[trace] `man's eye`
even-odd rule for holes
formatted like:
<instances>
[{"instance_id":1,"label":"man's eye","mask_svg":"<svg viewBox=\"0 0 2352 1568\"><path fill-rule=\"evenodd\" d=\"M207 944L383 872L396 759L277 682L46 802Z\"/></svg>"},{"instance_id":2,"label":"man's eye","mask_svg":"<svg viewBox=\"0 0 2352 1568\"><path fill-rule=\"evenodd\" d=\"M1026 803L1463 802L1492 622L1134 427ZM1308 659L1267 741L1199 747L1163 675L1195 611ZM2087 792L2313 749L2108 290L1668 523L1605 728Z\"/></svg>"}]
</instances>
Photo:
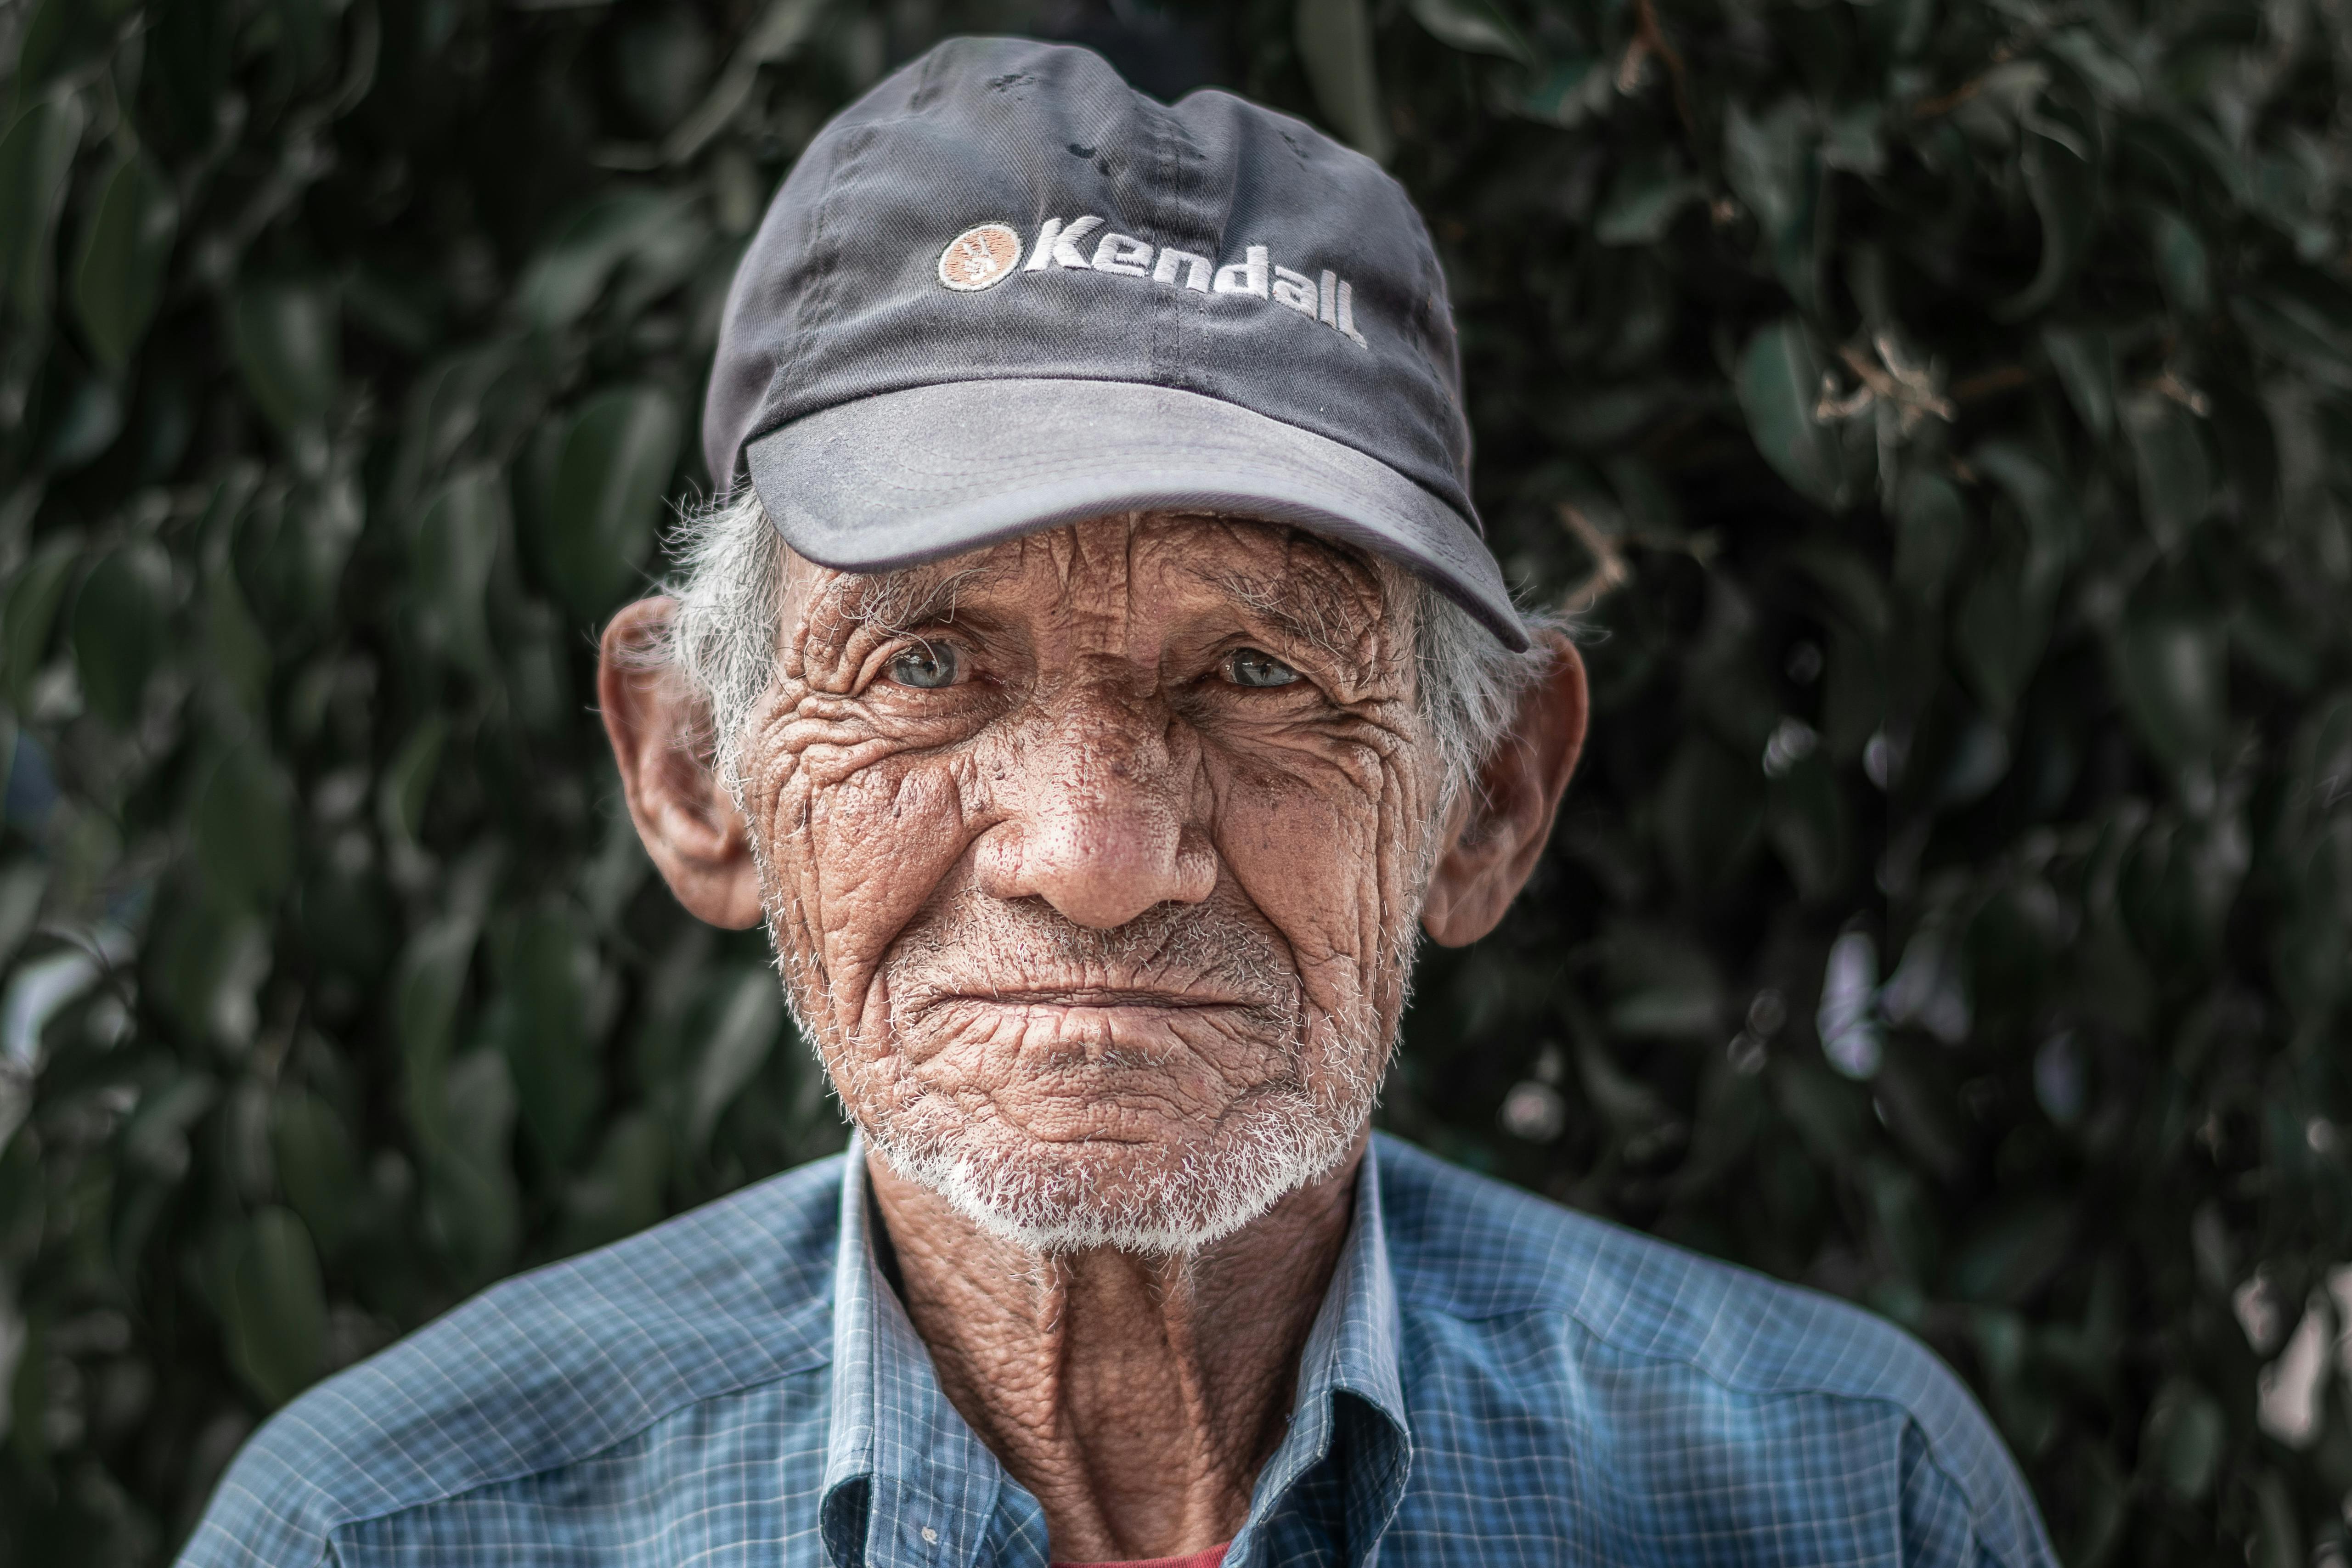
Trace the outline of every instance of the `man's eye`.
<instances>
[{"instance_id":1,"label":"man's eye","mask_svg":"<svg viewBox=\"0 0 2352 1568\"><path fill-rule=\"evenodd\" d=\"M901 685L922 689L942 689L955 684L961 663L956 650L951 644L917 644L895 655L888 668L889 679Z\"/></svg>"},{"instance_id":2,"label":"man's eye","mask_svg":"<svg viewBox=\"0 0 2352 1568\"><path fill-rule=\"evenodd\" d=\"M1282 661L1258 649L1244 647L1230 656L1227 665L1228 675L1234 683L1244 688L1272 688L1288 685L1301 679L1298 672Z\"/></svg>"}]
</instances>

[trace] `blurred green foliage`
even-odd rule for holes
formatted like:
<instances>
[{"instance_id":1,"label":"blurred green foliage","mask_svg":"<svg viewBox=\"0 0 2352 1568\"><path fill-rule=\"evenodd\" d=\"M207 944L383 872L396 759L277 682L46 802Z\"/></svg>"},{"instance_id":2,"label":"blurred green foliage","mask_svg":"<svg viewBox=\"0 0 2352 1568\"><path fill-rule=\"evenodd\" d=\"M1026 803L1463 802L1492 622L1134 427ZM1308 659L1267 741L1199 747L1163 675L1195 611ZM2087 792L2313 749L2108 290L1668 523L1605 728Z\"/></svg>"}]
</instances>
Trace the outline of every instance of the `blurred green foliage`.
<instances>
[{"instance_id":1,"label":"blurred green foliage","mask_svg":"<svg viewBox=\"0 0 2352 1568\"><path fill-rule=\"evenodd\" d=\"M835 107L948 30L1028 30L1097 44L1151 91L1217 81L1313 117L1388 161L1429 214L1454 288L1480 447L1479 499L1513 573L1591 613L1595 737L1550 854L1505 931L1470 952L1431 955L1385 1119L1440 1151L1597 1212L1865 1302L1927 1337L1977 1387L2031 1474L2071 1564L2340 1562L2352 1454L2332 1285L2351 1307L2352 1089L2345 1072L2352 866L2352 289L2346 276L2352 16L2338 0L1318 0L1147 9L893 0L14 0L0 20L0 758L7 767L0 902L0 1563L160 1562L236 1444L269 1408L509 1270L596 1244L838 1144L843 1132L754 941L695 927L652 879L617 802L591 700L592 631L655 570L665 507L707 483L687 442L731 266L791 158Z\"/></svg>"}]
</instances>

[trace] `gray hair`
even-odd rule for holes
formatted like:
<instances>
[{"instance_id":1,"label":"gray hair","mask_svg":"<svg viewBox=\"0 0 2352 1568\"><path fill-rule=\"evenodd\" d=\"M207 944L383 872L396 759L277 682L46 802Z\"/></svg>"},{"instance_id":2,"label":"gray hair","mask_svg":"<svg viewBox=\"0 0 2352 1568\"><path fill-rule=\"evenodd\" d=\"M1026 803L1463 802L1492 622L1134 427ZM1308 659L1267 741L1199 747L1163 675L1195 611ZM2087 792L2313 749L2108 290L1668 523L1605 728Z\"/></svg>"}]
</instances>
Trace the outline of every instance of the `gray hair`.
<instances>
[{"instance_id":1,"label":"gray hair","mask_svg":"<svg viewBox=\"0 0 2352 1568\"><path fill-rule=\"evenodd\" d=\"M671 551L676 571L665 589L677 604L662 642L646 652L649 663L675 668L700 700L709 729L704 738L721 782L740 794L740 747L742 731L774 675L779 608L777 589L787 550L755 495L747 489L735 498L685 515ZM1568 628L1568 618L1556 613L1526 616L1538 640L1526 654L1507 649L1461 605L1415 577L1417 703L1428 721L1444 769L1441 813L1465 789L1474 788L1482 766L1506 734L1522 694L1550 669L1555 656L1544 634Z\"/></svg>"}]
</instances>

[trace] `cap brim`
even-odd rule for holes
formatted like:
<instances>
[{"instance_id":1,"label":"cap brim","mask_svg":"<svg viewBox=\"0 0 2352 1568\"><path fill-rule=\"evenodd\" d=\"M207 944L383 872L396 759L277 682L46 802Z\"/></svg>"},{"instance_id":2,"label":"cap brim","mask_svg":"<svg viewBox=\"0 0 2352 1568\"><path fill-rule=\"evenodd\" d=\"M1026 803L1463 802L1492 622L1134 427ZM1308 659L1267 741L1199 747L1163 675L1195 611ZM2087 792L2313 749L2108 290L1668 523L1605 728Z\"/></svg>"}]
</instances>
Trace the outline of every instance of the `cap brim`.
<instances>
[{"instance_id":1,"label":"cap brim","mask_svg":"<svg viewBox=\"0 0 2352 1568\"><path fill-rule=\"evenodd\" d=\"M1218 398L1161 386L1116 381L1012 379L955 382L874 395L813 414L751 442L745 451L751 481L778 531L799 554L835 569L870 573L919 563L1029 532L1121 511L1150 509L1240 515L1295 525L1392 558L1431 581L1516 651L1530 646L1498 567L1474 527L1452 508L1392 468L1347 446Z\"/></svg>"}]
</instances>

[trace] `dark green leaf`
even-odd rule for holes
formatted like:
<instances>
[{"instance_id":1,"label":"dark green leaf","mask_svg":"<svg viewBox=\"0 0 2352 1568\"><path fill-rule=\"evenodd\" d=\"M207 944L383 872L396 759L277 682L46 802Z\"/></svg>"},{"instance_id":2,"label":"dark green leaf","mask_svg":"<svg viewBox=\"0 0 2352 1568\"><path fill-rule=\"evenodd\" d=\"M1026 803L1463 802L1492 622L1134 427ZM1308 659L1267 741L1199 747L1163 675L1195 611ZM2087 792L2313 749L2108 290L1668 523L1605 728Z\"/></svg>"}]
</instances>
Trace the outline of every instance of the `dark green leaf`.
<instances>
[{"instance_id":1,"label":"dark green leaf","mask_svg":"<svg viewBox=\"0 0 2352 1568\"><path fill-rule=\"evenodd\" d=\"M2175 400L2149 393L2135 399L2126 410L2126 423L2137 468L2142 515L2156 542L2168 552L2178 550L2193 526L2204 518L2211 500L2211 467L2199 422Z\"/></svg>"},{"instance_id":2,"label":"dark green leaf","mask_svg":"<svg viewBox=\"0 0 2352 1568\"><path fill-rule=\"evenodd\" d=\"M420 834L447 731L446 722L436 713L407 738L384 771L379 799L380 815L387 832L398 841L414 843Z\"/></svg>"},{"instance_id":3,"label":"dark green leaf","mask_svg":"<svg viewBox=\"0 0 2352 1568\"><path fill-rule=\"evenodd\" d=\"M177 201L165 176L149 160L134 155L119 162L83 234L74 274L74 304L84 330L101 363L121 368L145 331L160 300L165 267L177 227Z\"/></svg>"},{"instance_id":4,"label":"dark green leaf","mask_svg":"<svg viewBox=\"0 0 2352 1568\"><path fill-rule=\"evenodd\" d=\"M2147 223L2158 276L2175 310L2191 318L2204 316L2210 309L2210 267L2204 245L2195 230L2176 212L2166 207L2152 210Z\"/></svg>"},{"instance_id":5,"label":"dark green leaf","mask_svg":"<svg viewBox=\"0 0 2352 1568\"><path fill-rule=\"evenodd\" d=\"M2097 327L2069 327L2052 324L2044 327L2042 340L2071 402L2086 426L2096 436L2105 437L2115 423L2116 377L2112 335Z\"/></svg>"},{"instance_id":6,"label":"dark green leaf","mask_svg":"<svg viewBox=\"0 0 2352 1568\"><path fill-rule=\"evenodd\" d=\"M327 1255L333 1257L363 1220L363 1191L353 1152L352 1134L333 1110L317 1097L299 1090L279 1096L272 1110L272 1145L278 1178L289 1205Z\"/></svg>"},{"instance_id":7,"label":"dark green leaf","mask_svg":"<svg viewBox=\"0 0 2352 1568\"><path fill-rule=\"evenodd\" d=\"M1961 668L1985 710L2003 721L2012 712L2041 657L2048 637L2051 610L2048 592L2013 558L1989 563L1962 598L1954 619L1954 639Z\"/></svg>"},{"instance_id":8,"label":"dark green leaf","mask_svg":"<svg viewBox=\"0 0 2352 1568\"><path fill-rule=\"evenodd\" d=\"M2075 1230L2075 1215L2063 1203L2041 1200L1989 1221L1967 1243L1953 1266L1953 1286L1958 1295L1967 1300L2011 1304L2022 1300L2064 1262Z\"/></svg>"},{"instance_id":9,"label":"dark green leaf","mask_svg":"<svg viewBox=\"0 0 2352 1568\"><path fill-rule=\"evenodd\" d=\"M142 1173L176 1183L188 1170L191 1158L188 1131L220 1099L220 1086L209 1074L195 1072L182 1075L143 1094L122 1132L122 1150L125 1160Z\"/></svg>"},{"instance_id":10,"label":"dark green leaf","mask_svg":"<svg viewBox=\"0 0 2352 1568\"><path fill-rule=\"evenodd\" d=\"M19 113L0 142L0 288L5 288L20 318L29 322L46 310L52 275L53 234L65 193L67 175L80 139L85 112L78 97L54 95L37 100ZM49 0L48 11L74 11L73 0Z\"/></svg>"},{"instance_id":11,"label":"dark green leaf","mask_svg":"<svg viewBox=\"0 0 2352 1568\"><path fill-rule=\"evenodd\" d=\"M1696 728L1685 735L1659 786L1656 802L1657 831L1667 863L1685 885L1697 891L1717 887L1735 875L1756 842L1763 814L1763 778L1756 760L1739 756Z\"/></svg>"},{"instance_id":12,"label":"dark green leaf","mask_svg":"<svg viewBox=\"0 0 2352 1568\"><path fill-rule=\"evenodd\" d=\"M139 543L109 553L93 567L76 597L70 638L85 699L95 711L119 728L128 728L137 717L148 680L165 651L172 586L170 561L159 547Z\"/></svg>"},{"instance_id":13,"label":"dark green leaf","mask_svg":"<svg viewBox=\"0 0 2352 1568\"><path fill-rule=\"evenodd\" d=\"M1620 171L1594 222L1594 237L1606 246L1652 245L1663 237L1677 215L1692 203L1704 199L1705 185L1685 175L1679 159L1668 153L1654 159L1631 161Z\"/></svg>"},{"instance_id":14,"label":"dark green leaf","mask_svg":"<svg viewBox=\"0 0 2352 1568\"><path fill-rule=\"evenodd\" d=\"M292 794L272 763L251 746L231 748L207 771L190 813L197 858L209 886L228 899L257 910L268 909L284 892L293 872L295 849Z\"/></svg>"},{"instance_id":15,"label":"dark green leaf","mask_svg":"<svg viewBox=\"0 0 2352 1568\"><path fill-rule=\"evenodd\" d=\"M299 1217L285 1209L268 1206L252 1215L237 1244L226 1308L228 1348L232 1362L256 1394L270 1406L285 1403L325 1371L326 1312L323 1286L312 1241Z\"/></svg>"},{"instance_id":16,"label":"dark green leaf","mask_svg":"<svg viewBox=\"0 0 2352 1568\"><path fill-rule=\"evenodd\" d=\"M1811 110L1801 98L1785 98L1752 120L1737 101L1730 105L1725 120L1724 175L1756 218L1772 270L1801 308L1816 310L1820 301L1813 242L1822 178L1814 158L1815 125Z\"/></svg>"},{"instance_id":17,"label":"dark green leaf","mask_svg":"<svg viewBox=\"0 0 2352 1568\"><path fill-rule=\"evenodd\" d=\"M525 1127L551 1163L567 1165L577 1152L603 1092L595 1043L588 1029L589 998L599 969L594 943L569 910L544 908L525 918L514 940L501 1005L499 1037L509 1065Z\"/></svg>"},{"instance_id":18,"label":"dark green leaf","mask_svg":"<svg viewBox=\"0 0 2352 1568\"><path fill-rule=\"evenodd\" d=\"M283 432L311 430L322 425L338 385L340 357L338 310L332 289L316 280L249 284L236 295L231 309L234 343L248 390L264 414Z\"/></svg>"},{"instance_id":19,"label":"dark green leaf","mask_svg":"<svg viewBox=\"0 0 2352 1568\"><path fill-rule=\"evenodd\" d=\"M514 1169L513 1133L518 1099L503 1054L485 1047L452 1060L442 1080L444 1138L425 1147L429 1224L465 1278L479 1280L509 1265L521 1235L520 1197Z\"/></svg>"},{"instance_id":20,"label":"dark green leaf","mask_svg":"<svg viewBox=\"0 0 2352 1568\"><path fill-rule=\"evenodd\" d=\"M0 637L5 637L7 685L13 703L22 709L28 701L31 682L47 654L58 607L71 577L79 555L75 542L67 538L51 538L38 553L18 569L0 605Z\"/></svg>"},{"instance_id":21,"label":"dark green leaf","mask_svg":"<svg viewBox=\"0 0 2352 1568\"><path fill-rule=\"evenodd\" d=\"M2227 1438L2226 1419L2218 1403L2190 1379L2177 1376L2158 1392L2140 1441L2144 1465L2154 1478L2183 1500L2195 1500L2210 1489Z\"/></svg>"},{"instance_id":22,"label":"dark green leaf","mask_svg":"<svg viewBox=\"0 0 2352 1568\"><path fill-rule=\"evenodd\" d=\"M1391 140L1382 107L1371 47L1370 24L1362 0L1297 0L1294 16L1297 47L1324 119L1353 145L1377 162L1386 163Z\"/></svg>"},{"instance_id":23,"label":"dark green leaf","mask_svg":"<svg viewBox=\"0 0 2352 1568\"><path fill-rule=\"evenodd\" d=\"M668 394L652 385L613 388L592 397L563 426L551 486L537 519L537 557L547 581L572 614L583 619L598 619L636 580L636 568L651 546L657 510L676 462L680 433L676 405Z\"/></svg>"},{"instance_id":24,"label":"dark green leaf","mask_svg":"<svg viewBox=\"0 0 2352 1568\"><path fill-rule=\"evenodd\" d=\"M553 331L574 322L593 306L616 268L679 222L690 200L682 195L624 189L593 202L576 214L527 269L517 289L517 305L524 321L541 331Z\"/></svg>"},{"instance_id":25,"label":"dark green leaf","mask_svg":"<svg viewBox=\"0 0 2352 1568\"><path fill-rule=\"evenodd\" d=\"M1534 53L1514 25L1491 0L1407 0L1411 14L1433 37L1457 49L1534 63Z\"/></svg>"},{"instance_id":26,"label":"dark green leaf","mask_svg":"<svg viewBox=\"0 0 2352 1568\"><path fill-rule=\"evenodd\" d=\"M1896 510L1897 533L1894 568L1895 584L1924 604L1938 603L1967 541L1968 520L1958 489L1939 475L1916 472L1907 477L1900 492Z\"/></svg>"},{"instance_id":27,"label":"dark green leaf","mask_svg":"<svg viewBox=\"0 0 2352 1568\"><path fill-rule=\"evenodd\" d=\"M1762 329L1750 340L1739 361L1738 384L1738 401L1759 451L1794 489L1822 505L1834 508L1843 505L1843 466L1834 440L1815 417L1822 380L1821 363L1801 323L1792 317Z\"/></svg>"},{"instance_id":28,"label":"dark green leaf","mask_svg":"<svg viewBox=\"0 0 2352 1568\"><path fill-rule=\"evenodd\" d=\"M2073 146L2036 131L2025 136L2022 162L2026 183L2042 226L2042 248L2038 270L2024 290L2000 305L1998 312L2009 321L2029 316L2047 307L2072 278L2084 258L2092 227L2097 215L2097 177L2090 163Z\"/></svg>"},{"instance_id":29,"label":"dark green leaf","mask_svg":"<svg viewBox=\"0 0 2352 1568\"><path fill-rule=\"evenodd\" d=\"M1795 761L1772 782L1767 833L1804 900L1819 902L1837 893L1845 882L1849 858L1847 816L1832 768L1818 751Z\"/></svg>"},{"instance_id":30,"label":"dark green leaf","mask_svg":"<svg viewBox=\"0 0 2352 1568\"><path fill-rule=\"evenodd\" d=\"M420 621L425 645L481 678L489 676L492 658L484 599L498 547L508 528L506 489L497 475L485 468L463 471L431 501L418 521L414 549L414 576L419 598Z\"/></svg>"},{"instance_id":31,"label":"dark green leaf","mask_svg":"<svg viewBox=\"0 0 2352 1568\"><path fill-rule=\"evenodd\" d=\"M693 1071L686 1106L686 1144L691 1151L703 1149L721 1114L762 1066L776 1045L782 1024L782 996L773 973L763 969L742 971L727 981L715 1012L716 1019Z\"/></svg>"},{"instance_id":32,"label":"dark green leaf","mask_svg":"<svg viewBox=\"0 0 2352 1568\"><path fill-rule=\"evenodd\" d=\"M670 1145L658 1119L641 1112L623 1118L612 1129L592 1166L569 1191L565 1246L577 1249L598 1246L640 1230L663 1217L663 1194L670 1168Z\"/></svg>"},{"instance_id":33,"label":"dark green leaf","mask_svg":"<svg viewBox=\"0 0 2352 1568\"><path fill-rule=\"evenodd\" d=\"M2228 726L2227 638L2224 628L2216 623L2170 613L2128 616L2115 640L2114 656L2117 689L2144 742L2162 763L2176 770L2210 758L2225 738Z\"/></svg>"}]
</instances>

